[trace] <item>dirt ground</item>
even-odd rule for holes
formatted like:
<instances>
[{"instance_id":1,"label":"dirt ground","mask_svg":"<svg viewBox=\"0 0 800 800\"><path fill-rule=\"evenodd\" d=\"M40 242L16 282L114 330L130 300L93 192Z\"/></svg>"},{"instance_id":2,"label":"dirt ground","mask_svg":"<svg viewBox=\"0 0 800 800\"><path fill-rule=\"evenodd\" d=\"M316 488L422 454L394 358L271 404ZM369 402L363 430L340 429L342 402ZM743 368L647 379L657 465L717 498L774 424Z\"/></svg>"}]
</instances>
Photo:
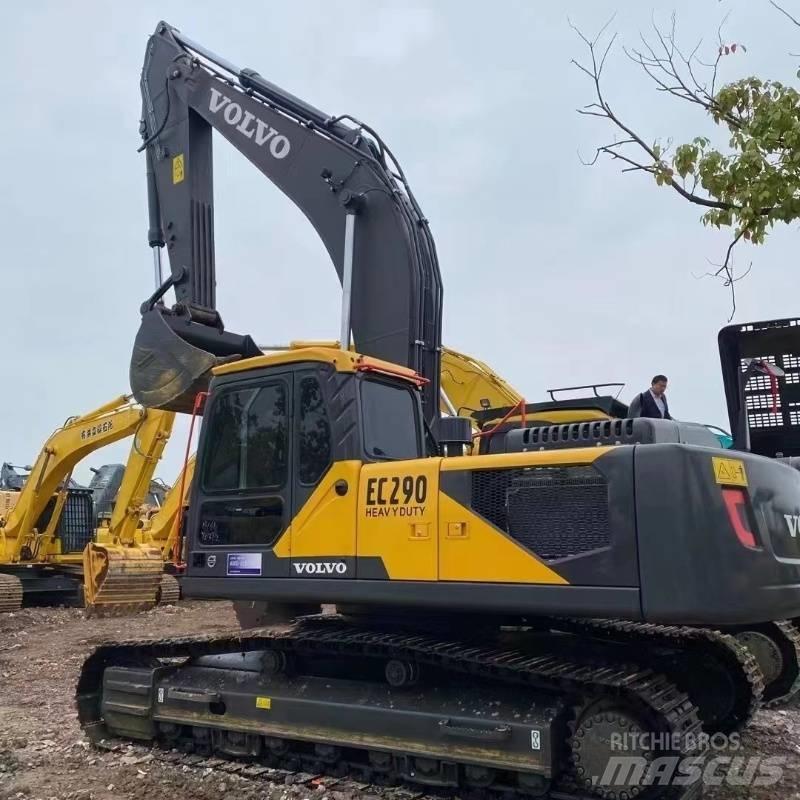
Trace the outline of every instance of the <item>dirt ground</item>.
<instances>
[{"instance_id":1,"label":"dirt ground","mask_svg":"<svg viewBox=\"0 0 800 800\"><path fill-rule=\"evenodd\" d=\"M353 794L337 792L335 786L309 780L297 783L291 775L254 779L228 773L224 769L202 768L163 762L140 746L105 753L89 747L77 725L73 696L76 677L84 656L103 639L111 639L214 632L237 627L230 603L184 602L176 606L161 607L135 617L120 619L85 619L80 609L34 608L0 616L0 800L109 800L120 798L159 800L218 800L229 797L245 800L257 798L343 800ZM742 739L743 748L734 757L778 758L784 774L777 784L762 787L736 786L707 787L704 796L719 800L734 798L800 798L800 706L760 712ZM365 786L360 797L367 798L386 793Z\"/></svg>"}]
</instances>

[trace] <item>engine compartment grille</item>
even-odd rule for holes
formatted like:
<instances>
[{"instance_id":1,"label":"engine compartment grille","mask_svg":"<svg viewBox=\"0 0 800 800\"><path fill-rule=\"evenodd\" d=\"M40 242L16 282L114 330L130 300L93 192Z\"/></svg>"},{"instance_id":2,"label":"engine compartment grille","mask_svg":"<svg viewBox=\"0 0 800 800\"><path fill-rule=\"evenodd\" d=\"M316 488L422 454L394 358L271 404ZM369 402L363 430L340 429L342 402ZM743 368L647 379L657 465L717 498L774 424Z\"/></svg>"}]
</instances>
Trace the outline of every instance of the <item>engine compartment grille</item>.
<instances>
[{"instance_id":1,"label":"engine compartment grille","mask_svg":"<svg viewBox=\"0 0 800 800\"><path fill-rule=\"evenodd\" d=\"M491 470L477 470L472 473L472 507L478 513L542 559L553 560L582 554L611 545L607 481L593 466L575 466L533 467Z\"/></svg>"},{"instance_id":2,"label":"engine compartment grille","mask_svg":"<svg viewBox=\"0 0 800 800\"><path fill-rule=\"evenodd\" d=\"M82 551L89 542L93 540L95 533L95 521L93 497L93 492L89 489L69 489L56 529L56 536L61 540L61 552L66 553L77 553ZM55 496L49 500L47 505L37 521L36 527L40 531L44 531L50 522L55 508L56 500Z\"/></svg>"}]
</instances>

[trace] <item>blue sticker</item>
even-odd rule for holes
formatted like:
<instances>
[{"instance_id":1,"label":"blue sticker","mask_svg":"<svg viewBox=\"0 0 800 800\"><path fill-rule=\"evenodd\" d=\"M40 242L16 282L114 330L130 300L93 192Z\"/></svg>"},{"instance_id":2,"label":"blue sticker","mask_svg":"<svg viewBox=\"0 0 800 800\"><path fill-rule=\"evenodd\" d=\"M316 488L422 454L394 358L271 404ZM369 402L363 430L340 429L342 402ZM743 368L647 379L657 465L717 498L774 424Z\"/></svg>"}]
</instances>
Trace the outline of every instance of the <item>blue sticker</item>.
<instances>
[{"instance_id":1,"label":"blue sticker","mask_svg":"<svg viewBox=\"0 0 800 800\"><path fill-rule=\"evenodd\" d=\"M229 553L227 556L227 575L261 576L262 572L262 558L261 553Z\"/></svg>"}]
</instances>

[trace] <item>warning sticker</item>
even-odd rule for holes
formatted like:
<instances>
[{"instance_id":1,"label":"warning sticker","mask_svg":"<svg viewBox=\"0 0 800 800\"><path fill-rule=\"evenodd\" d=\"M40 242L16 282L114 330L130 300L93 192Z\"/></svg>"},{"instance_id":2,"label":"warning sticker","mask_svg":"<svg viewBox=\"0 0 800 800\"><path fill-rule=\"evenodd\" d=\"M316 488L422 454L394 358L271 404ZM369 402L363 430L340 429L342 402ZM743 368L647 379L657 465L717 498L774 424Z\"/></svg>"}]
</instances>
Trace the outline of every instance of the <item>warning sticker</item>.
<instances>
[{"instance_id":1,"label":"warning sticker","mask_svg":"<svg viewBox=\"0 0 800 800\"><path fill-rule=\"evenodd\" d=\"M271 710L271 698L260 696L256 696L256 707L260 709Z\"/></svg>"},{"instance_id":2,"label":"warning sticker","mask_svg":"<svg viewBox=\"0 0 800 800\"><path fill-rule=\"evenodd\" d=\"M184 154L178 154L173 158L172 165L172 175L173 185L183 181L185 177L185 173Z\"/></svg>"},{"instance_id":3,"label":"warning sticker","mask_svg":"<svg viewBox=\"0 0 800 800\"><path fill-rule=\"evenodd\" d=\"M715 479L718 484L727 485L748 486L748 482L743 462L735 459L712 457Z\"/></svg>"}]
</instances>

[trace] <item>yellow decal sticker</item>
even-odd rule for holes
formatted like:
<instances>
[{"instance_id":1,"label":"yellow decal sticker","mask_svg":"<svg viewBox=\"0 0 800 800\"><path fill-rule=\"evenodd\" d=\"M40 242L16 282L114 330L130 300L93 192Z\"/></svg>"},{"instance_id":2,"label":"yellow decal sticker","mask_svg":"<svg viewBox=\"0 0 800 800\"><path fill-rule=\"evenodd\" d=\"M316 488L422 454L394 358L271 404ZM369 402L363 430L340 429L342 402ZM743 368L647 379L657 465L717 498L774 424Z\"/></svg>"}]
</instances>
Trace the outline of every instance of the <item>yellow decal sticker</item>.
<instances>
[{"instance_id":1,"label":"yellow decal sticker","mask_svg":"<svg viewBox=\"0 0 800 800\"><path fill-rule=\"evenodd\" d=\"M260 696L256 696L256 707L261 709L271 710L271 698Z\"/></svg>"},{"instance_id":2,"label":"yellow decal sticker","mask_svg":"<svg viewBox=\"0 0 800 800\"><path fill-rule=\"evenodd\" d=\"M173 157L172 166L172 176L173 184L181 183L185 178L184 161L184 154L179 154Z\"/></svg>"},{"instance_id":3,"label":"yellow decal sticker","mask_svg":"<svg viewBox=\"0 0 800 800\"><path fill-rule=\"evenodd\" d=\"M748 486L748 482L743 462L735 459L712 457L715 479L718 484L727 485Z\"/></svg>"}]
</instances>

